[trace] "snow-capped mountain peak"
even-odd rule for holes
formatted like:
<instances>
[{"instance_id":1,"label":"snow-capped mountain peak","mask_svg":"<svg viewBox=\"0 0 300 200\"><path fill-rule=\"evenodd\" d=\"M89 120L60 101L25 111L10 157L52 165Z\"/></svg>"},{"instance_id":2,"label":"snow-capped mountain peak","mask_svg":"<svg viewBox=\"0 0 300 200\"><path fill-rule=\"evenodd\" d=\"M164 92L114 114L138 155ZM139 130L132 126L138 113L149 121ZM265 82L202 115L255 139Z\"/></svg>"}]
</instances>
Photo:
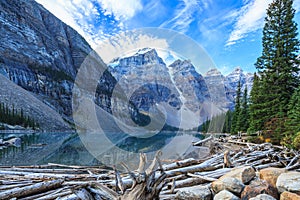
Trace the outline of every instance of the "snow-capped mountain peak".
<instances>
[{"instance_id":1,"label":"snow-capped mountain peak","mask_svg":"<svg viewBox=\"0 0 300 200\"><path fill-rule=\"evenodd\" d=\"M223 74L216 68L214 68L210 69L210 70L206 72L205 77L210 76L210 77L213 76L219 76Z\"/></svg>"}]
</instances>

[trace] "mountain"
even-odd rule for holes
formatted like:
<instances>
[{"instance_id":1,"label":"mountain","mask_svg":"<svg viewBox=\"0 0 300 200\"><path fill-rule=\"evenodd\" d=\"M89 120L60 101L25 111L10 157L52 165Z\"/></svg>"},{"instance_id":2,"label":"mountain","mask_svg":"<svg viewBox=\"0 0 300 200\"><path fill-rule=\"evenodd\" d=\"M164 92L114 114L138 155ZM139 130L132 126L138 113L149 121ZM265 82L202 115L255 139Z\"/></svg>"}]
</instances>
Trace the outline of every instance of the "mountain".
<instances>
[{"instance_id":1,"label":"mountain","mask_svg":"<svg viewBox=\"0 0 300 200\"><path fill-rule=\"evenodd\" d=\"M139 50L135 53L119 58L114 59L109 65L110 71L118 83L124 90L130 100L138 110L148 112L151 107L157 104L164 102L168 105L163 108L168 114L168 123L173 126L190 127L206 120L207 118L230 109L234 109L234 104L238 82L241 79L242 89L247 85L249 93L252 87L253 75L250 73L245 74L241 68L237 68L231 73L226 76L222 75L217 69L211 69L203 76L197 72L195 68L191 62L186 60L181 60L178 56L174 56L170 53L162 53L153 49L146 48ZM166 62L171 64L167 65Z\"/></svg>"},{"instance_id":2,"label":"mountain","mask_svg":"<svg viewBox=\"0 0 300 200\"><path fill-rule=\"evenodd\" d=\"M1 15L0 18L1 29L0 34L1 38L0 45L0 53L1 57L0 64L1 73L17 84L27 90L37 94L39 98L51 104L60 112L68 116L71 115L70 99L71 93L72 83L82 62L91 49L87 42L74 30L65 24L33 0L3 0L0 4Z\"/></svg>"},{"instance_id":3,"label":"mountain","mask_svg":"<svg viewBox=\"0 0 300 200\"><path fill-rule=\"evenodd\" d=\"M237 67L230 73L226 76L222 75L221 72L216 69L212 69L208 71L205 75L205 80L214 82L214 84L221 84L225 87L226 99L226 106L225 107L229 109L234 109L234 104L236 97L236 93L238 86L238 82L241 81L241 85L242 93L247 85L248 92L248 96L249 95L253 85L253 81L254 75L251 73L244 73L242 69L239 67Z\"/></svg>"},{"instance_id":4,"label":"mountain","mask_svg":"<svg viewBox=\"0 0 300 200\"><path fill-rule=\"evenodd\" d=\"M7 104L11 109L14 105L16 109L28 108L28 115L44 126L40 127L45 130L53 130L59 126L54 126L60 118L54 119L52 112L46 112L40 111L46 119L51 118L48 124L34 112L30 112L30 109L36 110L33 104L44 105L63 118L66 124L62 126L63 130L72 128L68 124L72 123L72 89L77 72L86 57L92 50L88 43L77 32L54 16L42 6L33 0L1 0L0 5L0 73L10 82L8 90L15 84L24 89L30 93L18 93L22 90L12 90L11 96L6 96L8 99ZM114 79L109 73L105 73L106 84L100 85L100 89L96 96L102 98L100 105L103 107L109 107L109 99L108 94ZM27 94L35 97L34 102L28 100L32 98L24 98L21 104L17 103L16 97L22 98L21 94Z\"/></svg>"},{"instance_id":5,"label":"mountain","mask_svg":"<svg viewBox=\"0 0 300 200\"><path fill-rule=\"evenodd\" d=\"M225 77L220 72L215 69L210 70L204 77L198 73L192 63L187 60L181 60L171 54L164 54L163 58L160 57L161 53L159 53L154 49L145 48L140 50L133 54L120 58L116 58L108 64L111 73L116 79L118 85L122 87L128 99L134 106L138 110L148 114L151 108L159 104L163 105L162 110L166 111L168 124L176 127L180 127L184 129L196 127L208 118L212 116L225 111L234 107L234 99L237 79L243 78L245 84L246 82L246 77L241 70L236 70L231 74ZM167 63L171 63L169 66L164 63L167 58ZM124 103L121 107L125 107ZM172 57L174 60L171 62Z\"/></svg>"},{"instance_id":6,"label":"mountain","mask_svg":"<svg viewBox=\"0 0 300 200\"><path fill-rule=\"evenodd\" d=\"M40 5L33 0L2 0L0 3L0 28L0 72L8 79L29 92L46 105L69 121L72 113L71 104L71 99L73 83L78 69L85 58L92 49L86 41L74 30L61 21ZM28 106L32 106L30 102L24 103Z\"/></svg>"},{"instance_id":7,"label":"mountain","mask_svg":"<svg viewBox=\"0 0 300 200\"><path fill-rule=\"evenodd\" d=\"M167 109L167 113L176 112L179 110L182 104L179 97L179 93L175 87L169 74L167 66L165 64L154 49L144 49L131 56L118 59L114 61L115 65L110 71L124 91L124 95L127 94L128 101L132 102L137 109L143 112L150 112L151 108L160 103L165 103L165 109ZM173 125L178 123L176 119L170 115L166 120L169 125ZM125 107L126 103L122 106Z\"/></svg>"}]
</instances>

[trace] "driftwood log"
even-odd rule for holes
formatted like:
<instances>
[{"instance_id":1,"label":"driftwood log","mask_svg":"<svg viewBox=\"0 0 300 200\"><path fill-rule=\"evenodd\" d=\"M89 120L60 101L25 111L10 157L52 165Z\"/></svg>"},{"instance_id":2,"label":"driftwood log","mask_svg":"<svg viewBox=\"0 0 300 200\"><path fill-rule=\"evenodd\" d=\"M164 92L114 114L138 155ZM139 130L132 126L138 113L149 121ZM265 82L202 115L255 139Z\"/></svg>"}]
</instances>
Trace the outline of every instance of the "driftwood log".
<instances>
[{"instance_id":1,"label":"driftwood log","mask_svg":"<svg viewBox=\"0 0 300 200\"><path fill-rule=\"evenodd\" d=\"M233 167L251 166L257 170L269 167L279 167L288 170L293 170L300 171L300 157L299 152L290 150L267 143L261 144L246 143L229 139L225 139L219 140L212 137L193 144L200 145L207 143L218 146L210 148L219 151L202 160L193 159L193 158L162 164L161 158L161 152L158 152L148 168L146 168L147 162L146 154L140 154L140 163L138 169L134 170L130 169L125 163L122 163L125 172L98 166L73 166L50 163L48 165L32 166L22 166L14 167L6 166L0 167L0 199L8 199L17 198L23 200L39 199L37 200L60 199L66 200L75 199L104 199L121 200L174 199L177 191L181 188L189 188L196 185L209 184L230 171ZM235 150L231 145L237 145L241 147Z\"/></svg>"}]
</instances>

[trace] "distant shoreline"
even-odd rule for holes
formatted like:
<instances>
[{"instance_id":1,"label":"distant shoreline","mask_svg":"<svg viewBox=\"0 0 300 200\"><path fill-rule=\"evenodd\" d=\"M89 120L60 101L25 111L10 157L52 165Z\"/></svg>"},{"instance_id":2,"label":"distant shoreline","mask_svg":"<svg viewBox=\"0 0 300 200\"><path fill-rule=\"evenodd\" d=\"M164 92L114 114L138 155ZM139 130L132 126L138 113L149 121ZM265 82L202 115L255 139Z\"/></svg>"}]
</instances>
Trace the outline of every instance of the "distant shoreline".
<instances>
[{"instance_id":1,"label":"distant shoreline","mask_svg":"<svg viewBox=\"0 0 300 200\"><path fill-rule=\"evenodd\" d=\"M0 130L0 134L3 133L9 133L7 134L16 133L27 133L25 134L32 133L76 133L76 131L74 130L63 130L65 131L59 130L54 131L52 130L48 130L50 131L44 130Z\"/></svg>"}]
</instances>

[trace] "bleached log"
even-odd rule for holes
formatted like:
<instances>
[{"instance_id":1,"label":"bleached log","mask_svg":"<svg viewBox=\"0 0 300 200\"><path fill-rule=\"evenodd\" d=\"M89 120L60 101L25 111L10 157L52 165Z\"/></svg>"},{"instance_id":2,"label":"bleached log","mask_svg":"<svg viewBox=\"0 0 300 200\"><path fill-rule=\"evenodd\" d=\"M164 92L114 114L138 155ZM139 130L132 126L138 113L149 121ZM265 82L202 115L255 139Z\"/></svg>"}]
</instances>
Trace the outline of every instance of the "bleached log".
<instances>
[{"instance_id":1,"label":"bleached log","mask_svg":"<svg viewBox=\"0 0 300 200\"><path fill-rule=\"evenodd\" d=\"M82 188L77 190L76 189L75 194L76 196L80 198L79 199L83 200L87 199L85 200L93 200L93 197L86 189Z\"/></svg>"},{"instance_id":2,"label":"bleached log","mask_svg":"<svg viewBox=\"0 0 300 200\"><path fill-rule=\"evenodd\" d=\"M187 175L191 177L196 178L202 179L209 182L212 182L217 180L218 179L206 176L196 175L197 174L188 173Z\"/></svg>"},{"instance_id":3,"label":"bleached log","mask_svg":"<svg viewBox=\"0 0 300 200\"><path fill-rule=\"evenodd\" d=\"M139 166L137 172L139 173L143 173L145 171L145 167L147 160L146 159L146 155L144 153L140 153L140 161Z\"/></svg>"},{"instance_id":4,"label":"bleached log","mask_svg":"<svg viewBox=\"0 0 300 200\"><path fill-rule=\"evenodd\" d=\"M289 163L286 167L287 168L291 167L290 166L294 165L295 162L298 161L299 157L299 155L296 155Z\"/></svg>"},{"instance_id":5,"label":"bleached log","mask_svg":"<svg viewBox=\"0 0 300 200\"><path fill-rule=\"evenodd\" d=\"M213 166L212 164L218 160L221 161L221 160L224 155L225 154L221 154L208 160L202 163L197 165L189 166L181 168L175 169L168 171L164 172L168 175L166 176L169 177L175 176L181 174L187 173L191 173L198 172L215 170L223 167L223 164L220 162L220 164L216 165Z\"/></svg>"},{"instance_id":6,"label":"bleached log","mask_svg":"<svg viewBox=\"0 0 300 200\"><path fill-rule=\"evenodd\" d=\"M271 162L273 162L269 159L262 159L257 161L256 161L249 164L245 164L245 165L250 166L257 167L255 166L267 164Z\"/></svg>"},{"instance_id":7,"label":"bleached log","mask_svg":"<svg viewBox=\"0 0 300 200\"><path fill-rule=\"evenodd\" d=\"M67 195L62 197L57 198L56 200L82 200L75 194L69 194L71 195Z\"/></svg>"},{"instance_id":8,"label":"bleached log","mask_svg":"<svg viewBox=\"0 0 300 200\"><path fill-rule=\"evenodd\" d=\"M248 164L255 161L263 159L267 157L267 154L263 155L265 154L259 156L255 156L254 158L247 159L245 163L246 164Z\"/></svg>"},{"instance_id":9,"label":"bleached log","mask_svg":"<svg viewBox=\"0 0 300 200\"><path fill-rule=\"evenodd\" d=\"M108 170L98 169L51 169L45 168L41 169L37 168L26 168L12 167L6 168L0 167L0 170L3 171L11 171L22 172L39 173L47 173L64 174L68 173L73 174L84 174L89 172L87 171L91 171L99 173L108 173Z\"/></svg>"},{"instance_id":10,"label":"bleached log","mask_svg":"<svg viewBox=\"0 0 300 200\"><path fill-rule=\"evenodd\" d=\"M23 198L18 199L20 200L50 200L69 195L73 193L71 189L63 188L58 188L60 189L52 190L43 193L39 193L35 195L30 196Z\"/></svg>"},{"instance_id":11,"label":"bleached log","mask_svg":"<svg viewBox=\"0 0 300 200\"><path fill-rule=\"evenodd\" d=\"M110 198L114 199L112 198L117 198L118 194L114 191L104 185L101 184L97 182L91 182L89 187L87 188L93 188L98 191L99 190L101 191L101 195L102 195L110 199Z\"/></svg>"},{"instance_id":12,"label":"bleached log","mask_svg":"<svg viewBox=\"0 0 300 200\"><path fill-rule=\"evenodd\" d=\"M243 155L244 152L239 152L233 156L232 159L233 160L237 159L238 158Z\"/></svg>"},{"instance_id":13,"label":"bleached log","mask_svg":"<svg viewBox=\"0 0 300 200\"><path fill-rule=\"evenodd\" d=\"M92 181L66 181L62 183L62 186L67 186L65 187L72 186L77 186L84 187L88 186L91 182Z\"/></svg>"},{"instance_id":14,"label":"bleached log","mask_svg":"<svg viewBox=\"0 0 300 200\"><path fill-rule=\"evenodd\" d=\"M79 178L80 176L81 175L64 174L60 174L44 173L38 173L24 172L10 171L6 171L0 170L0 175L17 175L26 177L31 178ZM82 175L81 177L83 177Z\"/></svg>"},{"instance_id":15,"label":"bleached log","mask_svg":"<svg viewBox=\"0 0 300 200\"><path fill-rule=\"evenodd\" d=\"M177 161L173 163L165 165L163 165L163 169L166 171L178 168L180 168L193 165L196 164L197 164L200 162L192 158L188 158L190 159L180 160L182 161Z\"/></svg>"},{"instance_id":16,"label":"bleached log","mask_svg":"<svg viewBox=\"0 0 300 200\"><path fill-rule=\"evenodd\" d=\"M232 168L220 168L222 169L212 170L214 171L200 172L196 172L195 175L204 176L218 179L219 178L232 170Z\"/></svg>"},{"instance_id":17,"label":"bleached log","mask_svg":"<svg viewBox=\"0 0 300 200\"><path fill-rule=\"evenodd\" d=\"M274 167L280 167L278 168L283 167L283 164L280 162L275 162L277 163L272 163L264 164L256 166L255 165L255 169L260 170L265 168Z\"/></svg>"},{"instance_id":18,"label":"bleached log","mask_svg":"<svg viewBox=\"0 0 300 200\"><path fill-rule=\"evenodd\" d=\"M13 180L0 180L0 185L8 185L23 184L28 184L26 183L31 184L33 184L38 182L42 182L39 180L35 181L31 180L25 180L13 179L16 177L12 177ZM5 177L6 179L9 177Z\"/></svg>"},{"instance_id":19,"label":"bleached log","mask_svg":"<svg viewBox=\"0 0 300 200\"><path fill-rule=\"evenodd\" d=\"M161 156L162 152L160 151L158 151L155 156L152 162L148 168L148 169L145 170L145 172L148 176L149 175L153 172L155 168L158 163L159 157Z\"/></svg>"},{"instance_id":20,"label":"bleached log","mask_svg":"<svg viewBox=\"0 0 300 200\"><path fill-rule=\"evenodd\" d=\"M285 168L288 170L292 170L299 169L300 167L300 163L298 160L298 162L291 166Z\"/></svg>"},{"instance_id":21,"label":"bleached log","mask_svg":"<svg viewBox=\"0 0 300 200\"><path fill-rule=\"evenodd\" d=\"M174 193L174 191L176 187L176 183L175 179L173 179L171 184L171 188L170 192L173 193Z\"/></svg>"},{"instance_id":22,"label":"bleached log","mask_svg":"<svg viewBox=\"0 0 300 200\"><path fill-rule=\"evenodd\" d=\"M179 175L166 178L165 182L166 181L168 183L173 181L173 180L177 181L178 180L182 180L187 178L188 177L187 174L181 174Z\"/></svg>"},{"instance_id":23,"label":"bleached log","mask_svg":"<svg viewBox=\"0 0 300 200\"><path fill-rule=\"evenodd\" d=\"M117 193L119 189L122 195L123 194L124 194L125 187L123 183L122 177L121 177L119 172L117 170L115 166L114 165L115 175L116 191Z\"/></svg>"},{"instance_id":24,"label":"bleached log","mask_svg":"<svg viewBox=\"0 0 300 200\"><path fill-rule=\"evenodd\" d=\"M205 143L214 139L213 136L209 136L209 137L194 143L193 142L193 146L200 146Z\"/></svg>"},{"instance_id":25,"label":"bleached log","mask_svg":"<svg viewBox=\"0 0 300 200\"><path fill-rule=\"evenodd\" d=\"M187 178L187 179L176 181L176 187L173 189L178 188L180 188L193 186L206 183L211 182L201 178ZM166 186L169 188L167 189L171 189L172 185L170 184Z\"/></svg>"},{"instance_id":26,"label":"bleached log","mask_svg":"<svg viewBox=\"0 0 300 200\"><path fill-rule=\"evenodd\" d=\"M63 180L53 180L55 181L50 181L39 183L32 185L19 188L16 188L12 189L2 192L0 192L0 199L3 200L10 199L16 197L16 198L20 197L27 196L38 193L53 189L57 188L61 186L63 182Z\"/></svg>"},{"instance_id":27,"label":"bleached log","mask_svg":"<svg viewBox=\"0 0 300 200\"><path fill-rule=\"evenodd\" d=\"M175 198L175 194L163 194L159 196L159 199L162 200L174 200Z\"/></svg>"},{"instance_id":28,"label":"bleached log","mask_svg":"<svg viewBox=\"0 0 300 200\"><path fill-rule=\"evenodd\" d=\"M28 183L22 184L23 183L19 184L7 185L0 185L0 191L7 190L19 187L24 187L25 186L32 185L32 183Z\"/></svg>"},{"instance_id":29,"label":"bleached log","mask_svg":"<svg viewBox=\"0 0 300 200\"><path fill-rule=\"evenodd\" d=\"M61 198L59 197L67 196L72 194L72 191L70 190L66 191L63 191L59 193L51 194L48 195L44 197L36 198L38 199L32 198L27 199L29 200L33 200L31 199L40 200L50 200L57 199L57 200ZM24 199L19 199L22 200Z\"/></svg>"}]
</instances>

